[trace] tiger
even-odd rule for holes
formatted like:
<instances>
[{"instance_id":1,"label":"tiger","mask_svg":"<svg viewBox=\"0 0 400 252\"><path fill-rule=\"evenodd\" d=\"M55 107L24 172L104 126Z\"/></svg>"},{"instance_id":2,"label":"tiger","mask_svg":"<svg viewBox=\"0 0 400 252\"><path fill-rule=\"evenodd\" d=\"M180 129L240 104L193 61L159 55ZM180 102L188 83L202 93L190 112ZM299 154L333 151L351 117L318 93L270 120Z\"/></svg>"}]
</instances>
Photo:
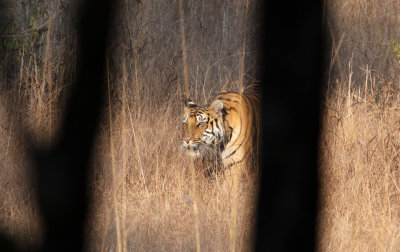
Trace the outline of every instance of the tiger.
<instances>
[{"instance_id":1,"label":"tiger","mask_svg":"<svg viewBox=\"0 0 400 252\"><path fill-rule=\"evenodd\" d=\"M221 91L209 105L200 106L195 103L189 98L184 101L184 118L182 122L184 136L182 142L182 146L188 155L194 157L198 158L205 155L215 154L219 163L225 168L229 168L240 163L244 163L250 161L254 155L257 145L259 125L260 84L257 83L247 86L243 92L225 91Z\"/></svg>"}]
</instances>

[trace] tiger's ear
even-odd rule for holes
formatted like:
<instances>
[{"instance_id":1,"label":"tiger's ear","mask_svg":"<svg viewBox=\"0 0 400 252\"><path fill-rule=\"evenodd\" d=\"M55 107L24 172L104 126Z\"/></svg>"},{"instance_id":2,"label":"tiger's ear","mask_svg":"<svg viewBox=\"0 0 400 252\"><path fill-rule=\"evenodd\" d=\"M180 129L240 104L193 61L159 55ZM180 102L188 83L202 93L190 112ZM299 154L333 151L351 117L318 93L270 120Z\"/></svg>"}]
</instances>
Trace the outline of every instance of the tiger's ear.
<instances>
[{"instance_id":1,"label":"tiger's ear","mask_svg":"<svg viewBox=\"0 0 400 252\"><path fill-rule=\"evenodd\" d=\"M220 116L222 115L222 111L224 107L223 102L221 100L217 99L213 101L210 105L210 109L212 109L212 110L216 116Z\"/></svg>"},{"instance_id":2,"label":"tiger's ear","mask_svg":"<svg viewBox=\"0 0 400 252\"><path fill-rule=\"evenodd\" d=\"M184 110L185 114L188 114L189 113L191 108L197 107L197 103L196 105L190 98L188 98L184 100Z\"/></svg>"}]
</instances>

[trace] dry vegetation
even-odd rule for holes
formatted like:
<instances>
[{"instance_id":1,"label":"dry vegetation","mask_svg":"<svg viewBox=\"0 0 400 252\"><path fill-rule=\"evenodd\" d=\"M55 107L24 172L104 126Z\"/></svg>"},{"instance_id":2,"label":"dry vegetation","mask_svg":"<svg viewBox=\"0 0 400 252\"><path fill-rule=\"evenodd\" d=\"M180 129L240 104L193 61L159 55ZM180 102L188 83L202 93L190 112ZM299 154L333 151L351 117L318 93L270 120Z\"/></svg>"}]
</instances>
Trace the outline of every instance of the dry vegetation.
<instances>
[{"instance_id":1,"label":"dry vegetation","mask_svg":"<svg viewBox=\"0 0 400 252\"><path fill-rule=\"evenodd\" d=\"M321 193L322 205L320 215L319 249L323 251L398 251L400 246L400 169L399 165L400 139L400 99L399 95L400 79L400 65L391 45L391 40L400 41L400 1L394 0L372 1L339 1L327 1L328 16L327 31L331 44L330 67L327 78L330 87L326 96L326 108L323 117L323 130L321 140Z\"/></svg>"},{"instance_id":2,"label":"dry vegetation","mask_svg":"<svg viewBox=\"0 0 400 252\"><path fill-rule=\"evenodd\" d=\"M241 251L251 250L252 245L256 188L256 174L243 174L238 189L217 174L205 178L203 170L192 170L190 160L179 151L183 102L182 46L180 28L179 1L121 1L118 6L119 11L112 35L107 76L109 102L104 110L93 160L94 169L90 182L93 200L87 231L89 238L87 249L91 251L195 251L198 245L204 251L226 251L233 247ZM23 140L15 134L21 130L33 135L35 143L46 145L55 138L62 115L61 109L74 74L75 47L76 39L72 24L76 6L60 1L45 3L39 1L23 0L8 3L9 13L6 25L7 36L3 38L4 58L1 63L9 67L2 74L2 102L9 105L9 111L3 107L0 116L0 143L1 147L0 158L0 186L5 189L0 192L0 222L1 230L15 239L27 242L27 247L40 245L41 226L33 192L28 188L34 183L28 179L32 174L26 160ZM232 1L207 2L185 1L185 24L189 78L191 97L201 104L210 102L220 89L240 89L239 76L244 26L245 1ZM249 19L246 58L245 79L253 79L254 68L253 57L255 23ZM249 17L254 14L254 1L250 1ZM11 122L6 119L8 112L13 115Z\"/></svg>"},{"instance_id":3,"label":"dry vegetation","mask_svg":"<svg viewBox=\"0 0 400 252\"><path fill-rule=\"evenodd\" d=\"M91 179L91 190L94 200L87 231L90 238L87 247L89 251L193 251L199 243L203 251L228 251L233 243L237 250L251 250L256 174L245 174L241 179L238 193L231 190L232 185L219 176L207 178L198 170L193 173L188 159L179 151L181 104L183 93L182 54L179 21L179 1L121 1L110 50L108 78L109 103L105 109L93 160L94 169ZM400 140L399 107L400 67L390 40L400 41L400 0L373 0L325 1L324 15L328 41L331 48L326 79L327 86L321 143L321 202L318 245L320 251L397 251L400 246ZM1 71L0 145L0 229L15 240L24 241L30 247L40 245L41 227L35 196L29 187L36 182L28 180L32 173L26 159L25 142L16 134L20 131L33 135L35 143L46 144L51 142L57 131L66 92L74 76L75 33L72 25L75 6L58 0L47 3L31 0L12 1L6 6L10 14L1 18L7 20L2 45L1 67L7 66L8 71ZM220 89L238 89L244 21L244 1L202 1L188 0L185 11L189 79L191 87L191 96L200 103L209 102ZM253 36L256 24L249 21L248 40L246 55L246 79L252 79L255 73ZM254 1L250 1L250 17L254 11Z\"/></svg>"}]
</instances>

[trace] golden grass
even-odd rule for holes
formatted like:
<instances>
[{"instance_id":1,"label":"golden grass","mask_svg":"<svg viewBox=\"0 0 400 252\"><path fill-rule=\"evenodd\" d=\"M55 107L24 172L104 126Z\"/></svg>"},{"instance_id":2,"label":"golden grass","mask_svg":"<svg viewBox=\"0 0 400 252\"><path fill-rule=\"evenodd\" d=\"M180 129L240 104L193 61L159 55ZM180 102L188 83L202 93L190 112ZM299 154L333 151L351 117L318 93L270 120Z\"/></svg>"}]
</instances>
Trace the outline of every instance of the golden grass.
<instances>
[{"instance_id":1,"label":"golden grass","mask_svg":"<svg viewBox=\"0 0 400 252\"><path fill-rule=\"evenodd\" d=\"M322 206L320 220L320 247L322 251L397 251L400 245L399 241L400 221L400 190L399 186L400 178L399 156L400 146L399 101L397 91L391 90L391 94L395 94L395 106L391 106L384 94L369 94L365 96L358 96L359 92L351 91L349 98L347 89L338 89L327 102L321 144L322 162L321 172L322 178ZM378 95L382 98L378 103L375 99Z\"/></svg>"},{"instance_id":2,"label":"golden grass","mask_svg":"<svg viewBox=\"0 0 400 252\"><path fill-rule=\"evenodd\" d=\"M399 92L400 82L399 74L400 66L396 61L390 43L392 39L399 41L400 20L397 14L400 9L400 1L385 0L380 2L370 1L326 1L328 30L332 48L331 59L328 71L328 84L329 88L326 99L321 140L321 209L319 219L319 251L398 251L399 246L400 220L399 210L400 196L399 184L400 180L399 168L400 134Z\"/></svg>"},{"instance_id":3,"label":"golden grass","mask_svg":"<svg viewBox=\"0 0 400 252\"><path fill-rule=\"evenodd\" d=\"M90 181L90 187L93 198L87 229L89 251L234 251L247 251L252 250L257 173L245 173L235 179L227 180L219 174L206 178L202 170L192 168L190 159L179 151L181 135L181 99L185 91L182 84L181 41L178 1L173 5L154 0L136 6L126 0L121 3L121 14L117 23L108 79L109 102L104 112L92 162L94 168ZM326 96L321 143L321 208L319 218L318 249L322 251L397 251L400 246L400 173L399 162L400 116L399 77L400 68L391 52L390 39L400 40L399 1L392 0L374 1L326 1L327 29L332 50L327 77L329 89ZM35 51L33 46L18 50L17 67L10 78L2 77L1 103L13 105L11 110L0 107L0 230L27 247L40 246L41 226L34 193L30 188L36 182L29 180L33 171L29 169L23 139L16 136L20 130L32 135L36 143L47 145L57 133L68 81L73 79L74 68L59 59L73 59L74 39L63 38L62 17L55 16L41 45L43 50ZM205 5L200 1L187 1L191 8L185 9L186 21L187 68L192 98L200 103L209 103L220 89L240 90L242 71L252 76L252 51L247 51L245 70L242 62L245 1L222 4L217 2ZM251 37L254 32L252 21L248 20L247 43L252 44ZM61 53L59 48L72 48L67 56ZM254 11L253 1L249 1L249 18ZM48 14L59 13L56 8Z\"/></svg>"},{"instance_id":4,"label":"golden grass","mask_svg":"<svg viewBox=\"0 0 400 252\"><path fill-rule=\"evenodd\" d=\"M251 249L252 229L254 217L256 190L256 178L244 175L240 184L237 195L237 214L232 216L232 203L235 197L230 184L224 183L225 179L218 176L209 178L204 176L204 172L193 167L190 160L179 149L181 132L180 125L173 120L167 120L163 117L148 117L141 119L132 112L132 104L127 104L127 107L113 117L112 123L113 133L108 140L107 133L109 129L104 128L96 151L97 155L94 160L96 171L92 180L95 197L93 213L89 227L91 250L105 250L120 247L120 243L127 243L127 250L156 251L196 250L200 247L202 251L218 250L223 251L229 250L231 245L230 231L231 219L235 219L237 223L236 241L235 246L236 250L243 244L244 251ZM151 112L157 114L170 115L175 114L171 105ZM111 148L115 156L113 165L111 155ZM116 166L117 172L112 174L112 166ZM116 175L115 179L110 180L111 175ZM117 211L120 218L114 217ZM109 141L113 142L112 149ZM124 237L121 242L117 239Z\"/></svg>"}]
</instances>

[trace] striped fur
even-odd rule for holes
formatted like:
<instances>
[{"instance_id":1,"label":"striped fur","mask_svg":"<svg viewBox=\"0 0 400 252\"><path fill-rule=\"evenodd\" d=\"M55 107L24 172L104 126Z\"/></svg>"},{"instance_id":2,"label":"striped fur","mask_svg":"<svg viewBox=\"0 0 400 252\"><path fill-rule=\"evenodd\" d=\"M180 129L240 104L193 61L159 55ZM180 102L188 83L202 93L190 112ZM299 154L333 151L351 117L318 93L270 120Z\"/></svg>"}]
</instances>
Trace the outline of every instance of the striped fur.
<instances>
[{"instance_id":1,"label":"striped fur","mask_svg":"<svg viewBox=\"0 0 400 252\"><path fill-rule=\"evenodd\" d=\"M210 105L198 106L189 99L185 101L185 114L183 122L184 136L182 147L186 149L189 155L198 157L204 154L217 154L224 167L228 167L249 160L254 152L256 145L257 134L259 119L258 112L258 108L260 100L259 91L259 84L252 84L245 89L243 93L226 91L221 91Z\"/></svg>"}]
</instances>

